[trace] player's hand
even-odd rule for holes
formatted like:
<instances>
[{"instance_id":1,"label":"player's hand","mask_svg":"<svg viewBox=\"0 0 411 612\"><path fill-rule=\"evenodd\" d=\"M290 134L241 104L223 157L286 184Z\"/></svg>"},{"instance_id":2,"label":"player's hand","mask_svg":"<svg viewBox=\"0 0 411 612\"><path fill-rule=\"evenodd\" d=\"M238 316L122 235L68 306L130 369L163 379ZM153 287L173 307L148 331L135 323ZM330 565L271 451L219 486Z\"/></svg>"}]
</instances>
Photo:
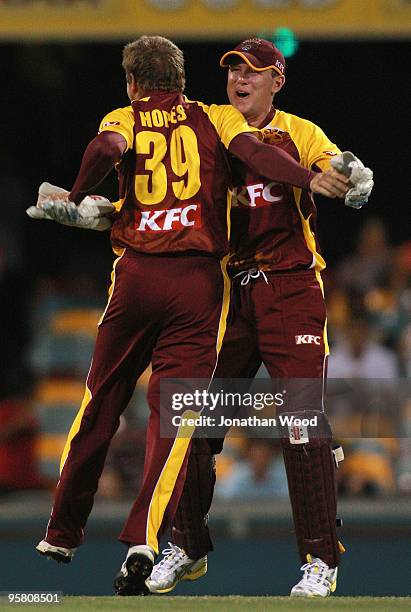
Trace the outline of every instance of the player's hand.
<instances>
[{"instance_id":1,"label":"player's hand","mask_svg":"<svg viewBox=\"0 0 411 612\"><path fill-rule=\"evenodd\" d=\"M115 209L111 202L102 196L87 196L78 206L73 202L69 201L69 191L46 182L40 185L38 198L36 206L29 207L26 212L31 218L52 220L65 225L87 229L92 229L102 231L109 229L112 224L111 219L106 216L115 211Z\"/></svg>"},{"instance_id":2,"label":"player's hand","mask_svg":"<svg viewBox=\"0 0 411 612\"><path fill-rule=\"evenodd\" d=\"M373 173L371 169L366 167L351 151L346 151L331 160L331 166L336 170L349 178L350 188L345 197L345 205L358 209L367 203L374 184L373 177Z\"/></svg>"},{"instance_id":3,"label":"player's hand","mask_svg":"<svg viewBox=\"0 0 411 612\"><path fill-rule=\"evenodd\" d=\"M348 192L349 188L349 180L347 177L333 169L330 169L325 172L319 173L311 180L310 187L313 193L317 193L330 198L344 198Z\"/></svg>"}]
</instances>

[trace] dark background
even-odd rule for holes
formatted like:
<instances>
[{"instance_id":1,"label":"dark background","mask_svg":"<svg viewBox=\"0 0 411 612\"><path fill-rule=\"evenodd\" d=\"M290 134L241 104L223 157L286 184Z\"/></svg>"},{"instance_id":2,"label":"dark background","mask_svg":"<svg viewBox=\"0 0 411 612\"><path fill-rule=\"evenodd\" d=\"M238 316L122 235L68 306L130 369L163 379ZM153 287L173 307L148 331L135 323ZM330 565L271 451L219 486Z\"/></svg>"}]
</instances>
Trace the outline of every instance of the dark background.
<instances>
[{"instance_id":1,"label":"dark background","mask_svg":"<svg viewBox=\"0 0 411 612\"><path fill-rule=\"evenodd\" d=\"M1 118L2 222L0 241L11 265L18 268L31 280L42 274L58 275L66 268L92 266L97 277L105 278L110 270L112 257L107 234L80 231L27 219L24 212L27 206L35 203L38 185L44 180L68 188L73 184L85 146L95 135L101 118L111 109L128 105L121 62L122 44L4 44L0 49L2 72ZM357 234L367 216L383 217L393 243L400 243L409 238L409 189L407 118L409 107L407 91L409 44L404 41L350 42L302 42L296 55L288 59L286 86L275 99L277 107L311 120L321 126L326 134L343 149L353 150L374 171L376 184L371 202L360 212L344 207L340 201L319 200L319 238L327 260L331 265L353 248ZM209 102L225 103L225 71L218 66L221 53L232 47L230 42L181 43L186 59L188 97ZM115 180L113 175L97 191L115 197Z\"/></svg>"}]
</instances>

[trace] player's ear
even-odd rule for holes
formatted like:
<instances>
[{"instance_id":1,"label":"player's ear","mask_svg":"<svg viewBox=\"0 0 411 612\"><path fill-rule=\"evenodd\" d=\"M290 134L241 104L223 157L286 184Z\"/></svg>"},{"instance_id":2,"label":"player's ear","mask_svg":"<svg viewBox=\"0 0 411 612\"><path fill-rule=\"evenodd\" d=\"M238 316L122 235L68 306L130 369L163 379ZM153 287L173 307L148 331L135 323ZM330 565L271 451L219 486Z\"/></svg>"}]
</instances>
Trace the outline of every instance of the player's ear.
<instances>
[{"instance_id":1,"label":"player's ear","mask_svg":"<svg viewBox=\"0 0 411 612\"><path fill-rule=\"evenodd\" d=\"M285 77L277 74L274 74L273 76L272 95L274 95L280 91L283 86L285 81Z\"/></svg>"},{"instance_id":2,"label":"player's ear","mask_svg":"<svg viewBox=\"0 0 411 612\"><path fill-rule=\"evenodd\" d=\"M131 73L127 73L126 76L127 84L132 87L135 86L135 82L136 83L134 75Z\"/></svg>"},{"instance_id":3,"label":"player's ear","mask_svg":"<svg viewBox=\"0 0 411 612\"><path fill-rule=\"evenodd\" d=\"M137 99L139 96L139 86L135 78L134 74L130 73L126 73L127 84L127 88L131 99Z\"/></svg>"}]
</instances>

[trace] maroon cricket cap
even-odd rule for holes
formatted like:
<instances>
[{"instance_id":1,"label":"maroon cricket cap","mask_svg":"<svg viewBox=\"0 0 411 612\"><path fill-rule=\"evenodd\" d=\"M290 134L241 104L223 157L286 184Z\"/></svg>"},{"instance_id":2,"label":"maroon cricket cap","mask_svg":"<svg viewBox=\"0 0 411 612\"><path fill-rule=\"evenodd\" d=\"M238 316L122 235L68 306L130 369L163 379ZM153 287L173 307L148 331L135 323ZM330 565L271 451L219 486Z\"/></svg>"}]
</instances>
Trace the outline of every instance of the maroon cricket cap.
<instances>
[{"instance_id":1,"label":"maroon cricket cap","mask_svg":"<svg viewBox=\"0 0 411 612\"><path fill-rule=\"evenodd\" d=\"M283 55L277 47L270 41L258 38L250 38L239 43L234 50L226 52L222 57L220 61L220 66L227 67L230 63L231 56L238 56L244 60L253 70L261 72L270 69L272 69L282 76L285 76L285 60Z\"/></svg>"}]
</instances>

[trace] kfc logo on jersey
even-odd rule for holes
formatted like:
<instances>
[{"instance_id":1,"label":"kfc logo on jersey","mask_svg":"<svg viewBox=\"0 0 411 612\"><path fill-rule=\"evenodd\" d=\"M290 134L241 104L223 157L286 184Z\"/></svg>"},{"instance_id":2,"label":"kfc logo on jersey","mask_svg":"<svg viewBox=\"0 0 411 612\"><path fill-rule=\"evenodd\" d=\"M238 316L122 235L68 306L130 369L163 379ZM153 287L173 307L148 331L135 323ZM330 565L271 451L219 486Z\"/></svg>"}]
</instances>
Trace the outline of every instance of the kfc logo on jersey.
<instances>
[{"instance_id":1,"label":"kfc logo on jersey","mask_svg":"<svg viewBox=\"0 0 411 612\"><path fill-rule=\"evenodd\" d=\"M232 190L232 206L240 206L255 207L269 204L275 202L280 202L283 198L281 185L275 182L271 182L266 185L262 183L240 187L237 187Z\"/></svg>"},{"instance_id":2,"label":"kfc logo on jersey","mask_svg":"<svg viewBox=\"0 0 411 612\"><path fill-rule=\"evenodd\" d=\"M295 338L295 342L297 345L304 344L311 344L320 345L321 343L321 337L307 334L302 334L304 335L296 335Z\"/></svg>"},{"instance_id":3,"label":"kfc logo on jersey","mask_svg":"<svg viewBox=\"0 0 411 612\"><path fill-rule=\"evenodd\" d=\"M155 210L137 211L135 229L139 231L157 232L162 231L179 230L190 227L201 228L201 209L199 204L191 204L187 206L163 210Z\"/></svg>"}]
</instances>

